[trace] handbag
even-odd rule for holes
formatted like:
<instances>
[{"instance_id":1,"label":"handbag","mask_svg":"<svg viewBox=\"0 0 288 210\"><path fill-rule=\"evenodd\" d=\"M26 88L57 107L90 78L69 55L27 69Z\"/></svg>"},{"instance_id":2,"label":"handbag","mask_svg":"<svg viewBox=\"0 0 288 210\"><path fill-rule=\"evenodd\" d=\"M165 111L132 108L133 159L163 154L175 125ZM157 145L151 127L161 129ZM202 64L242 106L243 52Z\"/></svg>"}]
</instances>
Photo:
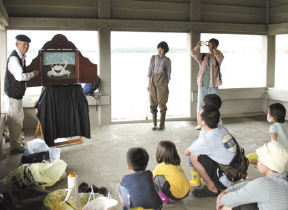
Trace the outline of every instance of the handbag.
<instances>
[{"instance_id":1,"label":"handbag","mask_svg":"<svg viewBox=\"0 0 288 210\"><path fill-rule=\"evenodd\" d=\"M42 152L34 153L27 156L25 156L23 155L21 159L22 164L35 163L40 163L44 160L49 160L49 151L44 151Z\"/></svg>"},{"instance_id":2,"label":"handbag","mask_svg":"<svg viewBox=\"0 0 288 210\"><path fill-rule=\"evenodd\" d=\"M95 200L94 191L93 193L93 189L91 186L91 193L88 200L87 204L84 206L82 210L117 210L117 206L118 202L117 200L111 198L110 192L108 192L108 197L97 197ZM91 202L90 199L93 194L94 199Z\"/></svg>"}]
</instances>

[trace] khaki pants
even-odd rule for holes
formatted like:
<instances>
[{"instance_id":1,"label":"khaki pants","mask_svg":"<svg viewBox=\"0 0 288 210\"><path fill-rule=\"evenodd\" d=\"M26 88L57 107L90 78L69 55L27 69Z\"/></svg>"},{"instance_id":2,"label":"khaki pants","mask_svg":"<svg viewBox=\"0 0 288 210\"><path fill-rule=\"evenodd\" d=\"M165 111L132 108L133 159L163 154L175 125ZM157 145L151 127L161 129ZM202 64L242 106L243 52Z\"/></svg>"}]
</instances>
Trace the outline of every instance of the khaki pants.
<instances>
[{"instance_id":1,"label":"khaki pants","mask_svg":"<svg viewBox=\"0 0 288 210\"><path fill-rule=\"evenodd\" d=\"M152 73L152 75L150 81L149 91L150 97L150 110L152 114L158 112L157 108L159 105L160 111L161 113L165 113L167 109L166 103L168 102L168 96L169 92L168 85L168 79L166 74L160 74Z\"/></svg>"},{"instance_id":2,"label":"khaki pants","mask_svg":"<svg viewBox=\"0 0 288 210\"><path fill-rule=\"evenodd\" d=\"M4 101L5 113L6 113L8 129L9 129L9 134L10 148L12 149L16 149L20 147L20 143L19 143L21 136L23 124L24 115L22 103L22 99L20 100L10 98L6 95L5 94Z\"/></svg>"}]
</instances>

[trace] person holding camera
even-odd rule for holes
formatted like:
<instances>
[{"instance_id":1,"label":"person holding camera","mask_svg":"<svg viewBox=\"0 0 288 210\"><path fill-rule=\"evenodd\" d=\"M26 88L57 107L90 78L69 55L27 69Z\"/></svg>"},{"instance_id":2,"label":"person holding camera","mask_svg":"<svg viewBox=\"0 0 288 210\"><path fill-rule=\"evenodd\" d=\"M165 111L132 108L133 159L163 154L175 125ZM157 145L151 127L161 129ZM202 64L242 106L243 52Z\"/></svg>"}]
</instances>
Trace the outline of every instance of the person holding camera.
<instances>
[{"instance_id":1,"label":"person holding camera","mask_svg":"<svg viewBox=\"0 0 288 210\"><path fill-rule=\"evenodd\" d=\"M203 42L202 40L198 42L196 47L192 50L191 54L194 59L198 62L199 66L199 70L197 78L198 90L197 114L197 118L199 112L203 106L203 98L208 94L218 94L218 88L222 83L220 68L222 62L224 58L223 53L216 48L219 46L219 40L213 38L208 41ZM200 53L200 47L207 46L209 49L209 53ZM197 124L196 129L199 130L201 129L201 126Z\"/></svg>"}]
</instances>

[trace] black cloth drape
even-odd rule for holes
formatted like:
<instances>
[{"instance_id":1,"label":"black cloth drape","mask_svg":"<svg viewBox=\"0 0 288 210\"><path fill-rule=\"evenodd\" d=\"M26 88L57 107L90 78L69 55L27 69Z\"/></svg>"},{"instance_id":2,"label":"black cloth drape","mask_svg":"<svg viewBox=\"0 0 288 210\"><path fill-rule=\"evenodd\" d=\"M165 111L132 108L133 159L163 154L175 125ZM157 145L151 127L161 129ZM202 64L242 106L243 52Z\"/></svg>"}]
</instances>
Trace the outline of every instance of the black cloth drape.
<instances>
[{"instance_id":1,"label":"black cloth drape","mask_svg":"<svg viewBox=\"0 0 288 210\"><path fill-rule=\"evenodd\" d=\"M34 107L38 109L38 113L36 115L40 121L45 141L48 146L54 146L54 140L62 137L83 136L90 139L90 127L89 112L88 103L86 97L80 84L74 85L63 85L57 86L43 87L42 92L39 99Z\"/></svg>"}]
</instances>

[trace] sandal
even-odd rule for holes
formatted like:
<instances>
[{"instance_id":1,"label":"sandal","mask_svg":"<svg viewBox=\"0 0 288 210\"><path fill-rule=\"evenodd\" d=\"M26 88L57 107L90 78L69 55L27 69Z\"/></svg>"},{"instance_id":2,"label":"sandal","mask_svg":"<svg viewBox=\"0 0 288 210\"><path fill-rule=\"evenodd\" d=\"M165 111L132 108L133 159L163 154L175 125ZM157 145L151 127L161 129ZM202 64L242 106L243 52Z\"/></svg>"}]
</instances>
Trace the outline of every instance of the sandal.
<instances>
[{"instance_id":1,"label":"sandal","mask_svg":"<svg viewBox=\"0 0 288 210\"><path fill-rule=\"evenodd\" d=\"M99 193L105 196L106 196L108 191L107 188L103 187L102 186L99 190Z\"/></svg>"},{"instance_id":2,"label":"sandal","mask_svg":"<svg viewBox=\"0 0 288 210\"><path fill-rule=\"evenodd\" d=\"M84 192L91 192L91 186L93 189L94 194L95 193L99 193L99 191L100 189L94 185L92 185Z\"/></svg>"},{"instance_id":3,"label":"sandal","mask_svg":"<svg viewBox=\"0 0 288 210\"><path fill-rule=\"evenodd\" d=\"M206 185L204 188L196 189L193 190L192 193L194 196L199 197L217 197L220 193L218 189L217 191L219 192L215 193L213 192L208 189Z\"/></svg>"},{"instance_id":4,"label":"sandal","mask_svg":"<svg viewBox=\"0 0 288 210\"><path fill-rule=\"evenodd\" d=\"M83 193L87 191L89 187L87 183L86 182L82 182L78 187L78 191L79 193Z\"/></svg>"}]
</instances>

